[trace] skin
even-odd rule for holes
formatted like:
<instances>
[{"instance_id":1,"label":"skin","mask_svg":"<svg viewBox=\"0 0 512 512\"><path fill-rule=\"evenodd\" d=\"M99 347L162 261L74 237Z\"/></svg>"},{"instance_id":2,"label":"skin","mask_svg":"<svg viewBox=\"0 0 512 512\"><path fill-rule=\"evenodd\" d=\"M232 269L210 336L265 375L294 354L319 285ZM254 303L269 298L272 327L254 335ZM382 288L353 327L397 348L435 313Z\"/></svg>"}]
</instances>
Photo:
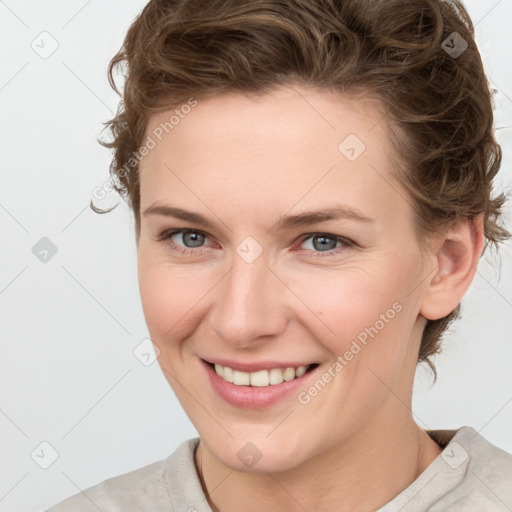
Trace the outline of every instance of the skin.
<instances>
[{"instance_id":1,"label":"skin","mask_svg":"<svg viewBox=\"0 0 512 512\"><path fill-rule=\"evenodd\" d=\"M422 332L427 319L440 318L454 309L471 283L483 243L481 219L461 221L433 239L427 249L419 244L409 197L394 177L387 123L370 102L303 87L282 87L252 99L233 92L202 101L141 161L141 228L138 238L138 272L142 304L150 335L160 352L159 365L201 438L195 461L213 511L291 510L370 511L384 505L413 482L442 451L414 421L411 412L412 390ZM371 326L398 301L402 308L307 405L300 404L295 395L263 410L240 409L226 403L212 391L198 357L222 357L242 361L285 360L318 362L325 372L365 328ZM336 219L288 229L274 229L280 216L342 205L354 209L372 220ZM162 215L143 215L144 210L157 203L200 213L212 221L212 228ZM337 148L349 134L356 134L367 149L351 162ZM181 228L197 229L207 234L201 247L190 247L190 240L180 234L160 241L162 233ZM251 264L237 254L237 246L250 235L264 250ZM250 440L263 455L255 465L247 469L236 454ZM325 252L313 236L325 233L347 238L354 244L332 243ZM147 128L148 135L172 114L173 110L152 116Z\"/></svg>"}]
</instances>

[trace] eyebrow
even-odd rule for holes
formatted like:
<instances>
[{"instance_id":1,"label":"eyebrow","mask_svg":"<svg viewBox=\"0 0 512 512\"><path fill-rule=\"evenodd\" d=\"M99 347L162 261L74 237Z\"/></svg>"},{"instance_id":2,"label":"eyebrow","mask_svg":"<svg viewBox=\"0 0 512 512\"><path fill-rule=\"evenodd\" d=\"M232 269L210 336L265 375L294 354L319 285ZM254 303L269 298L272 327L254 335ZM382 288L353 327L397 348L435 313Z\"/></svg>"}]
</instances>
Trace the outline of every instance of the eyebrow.
<instances>
[{"instance_id":1,"label":"eyebrow","mask_svg":"<svg viewBox=\"0 0 512 512\"><path fill-rule=\"evenodd\" d=\"M346 219L364 222L374 222L371 218L364 216L359 210L344 206L314 211L309 211L294 215L282 216L277 222L272 229L282 230L305 226L331 220Z\"/></svg>"},{"instance_id":2,"label":"eyebrow","mask_svg":"<svg viewBox=\"0 0 512 512\"><path fill-rule=\"evenodd\" d=\"M200 224L208 228L213 228L214 224L208 219L201 214L189 211L179 208L162 205L153 204L143 211L143 216L155 215L159 215L168 217L172 217L198 224Z\"/></svg>"},{"instance_id":3,"label":"eyebrow","mask_svg":"<svg viewBox=\"0 0 512 512\"><path fill-rule=\"evenodd\" d=\"M353 220L361 222L373 222L373 219L365 216L358 210L344 206L313 211L307 211L299 214L282 216L269 231L274 230L283 230L305 226L330 220L345 219ZM151 215L158 215L175 218L202 225L210 229L214 227L214 223L204 216L198 213L170 206L153 204L143 211L143 217Z\"/></svg>"}]
</instances>

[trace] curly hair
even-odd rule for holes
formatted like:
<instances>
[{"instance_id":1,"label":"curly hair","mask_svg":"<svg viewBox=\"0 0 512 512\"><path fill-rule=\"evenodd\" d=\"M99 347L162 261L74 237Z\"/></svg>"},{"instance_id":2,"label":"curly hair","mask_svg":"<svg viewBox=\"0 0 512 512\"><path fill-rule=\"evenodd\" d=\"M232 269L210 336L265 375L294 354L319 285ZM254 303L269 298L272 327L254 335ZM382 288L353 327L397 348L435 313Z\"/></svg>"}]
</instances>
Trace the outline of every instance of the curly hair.
<instances>
[{"instance_id":1,"label":"curly hair","mask_svg":"<svg viewBox=\"0 0 512 512\"><path fill-rule=\"evenodd\" d=\"M398 178L412 198L417 235L422 241L452 220L483 214L486 243L497 245L510 235L499 223L505 195L492 196L492 184L501 164L501 148L494 138L492 94L474 38L474 27L464 6L460 1L427 0L231 0L151 0L130 26L120 50L110 61L108 72L109 83L122 97L116 115L105 124L113 140L99 142L114 151L110 171L114 189L129 203L134 214L137 240L140 232L139 158L134 158L143 143L150 115L187 103L233 91L248 94L262 94L277 86L297 84L343 93L361 93L376 100L392 123L390 138L399 160ZM426 321L417 362L425 361L437 377L431 357L440 352L442 334L460 312L460 305L445 318ZM114 72L123 67L124 91L122 96L115 83Z\"/></svg>"}]
</instances>

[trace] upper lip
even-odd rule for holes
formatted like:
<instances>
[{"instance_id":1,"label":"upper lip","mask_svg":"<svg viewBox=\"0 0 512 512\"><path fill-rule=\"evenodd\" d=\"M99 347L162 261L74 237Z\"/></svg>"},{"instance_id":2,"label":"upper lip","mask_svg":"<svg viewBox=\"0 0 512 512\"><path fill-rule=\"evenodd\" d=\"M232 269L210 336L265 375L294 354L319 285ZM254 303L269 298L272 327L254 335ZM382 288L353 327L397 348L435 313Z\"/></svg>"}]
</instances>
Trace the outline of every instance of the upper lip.
<instances>
[{"instance_id":1,"label":"upper lip","mask_svg":"<svg viewBox=\"0 0 512 512\"><path fill-rule=\"evenodd\" d=\"M278 368L286 368L291 367L296 368L302 366L306 366L314 364L318 364L313 362L294 362L270 361L248 362L237 361L226 359L214 358L216 359L202 359L208 363L217 364L222 366L226 366L238 371L250 372L254 372L262 370L268 370Z\"/></svg>"}]
</instances>

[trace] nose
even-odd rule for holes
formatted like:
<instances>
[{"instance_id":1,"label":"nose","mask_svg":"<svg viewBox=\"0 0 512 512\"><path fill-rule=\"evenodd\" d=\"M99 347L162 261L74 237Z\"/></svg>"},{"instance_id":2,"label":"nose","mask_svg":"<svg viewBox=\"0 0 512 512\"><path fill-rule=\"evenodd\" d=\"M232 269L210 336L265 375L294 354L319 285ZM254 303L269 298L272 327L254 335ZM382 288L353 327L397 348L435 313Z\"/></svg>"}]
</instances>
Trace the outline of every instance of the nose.
<instances>
[{"instance_id":1,"label":"nose","mask_svg":"<svg viewBox=\"0 0 512 512\"><path fill-rule=\"evenodd\" d=\"M264 342L283 333L289 320L290 311L286 303L286 287L274 272L267 266L266 259L262 256L252 263L248 263L235 254L231 269L217 287L213 309L210 316L210 326L224 341L237 348L247 348L259 343Z\"/></svg>"}]
</instances>

